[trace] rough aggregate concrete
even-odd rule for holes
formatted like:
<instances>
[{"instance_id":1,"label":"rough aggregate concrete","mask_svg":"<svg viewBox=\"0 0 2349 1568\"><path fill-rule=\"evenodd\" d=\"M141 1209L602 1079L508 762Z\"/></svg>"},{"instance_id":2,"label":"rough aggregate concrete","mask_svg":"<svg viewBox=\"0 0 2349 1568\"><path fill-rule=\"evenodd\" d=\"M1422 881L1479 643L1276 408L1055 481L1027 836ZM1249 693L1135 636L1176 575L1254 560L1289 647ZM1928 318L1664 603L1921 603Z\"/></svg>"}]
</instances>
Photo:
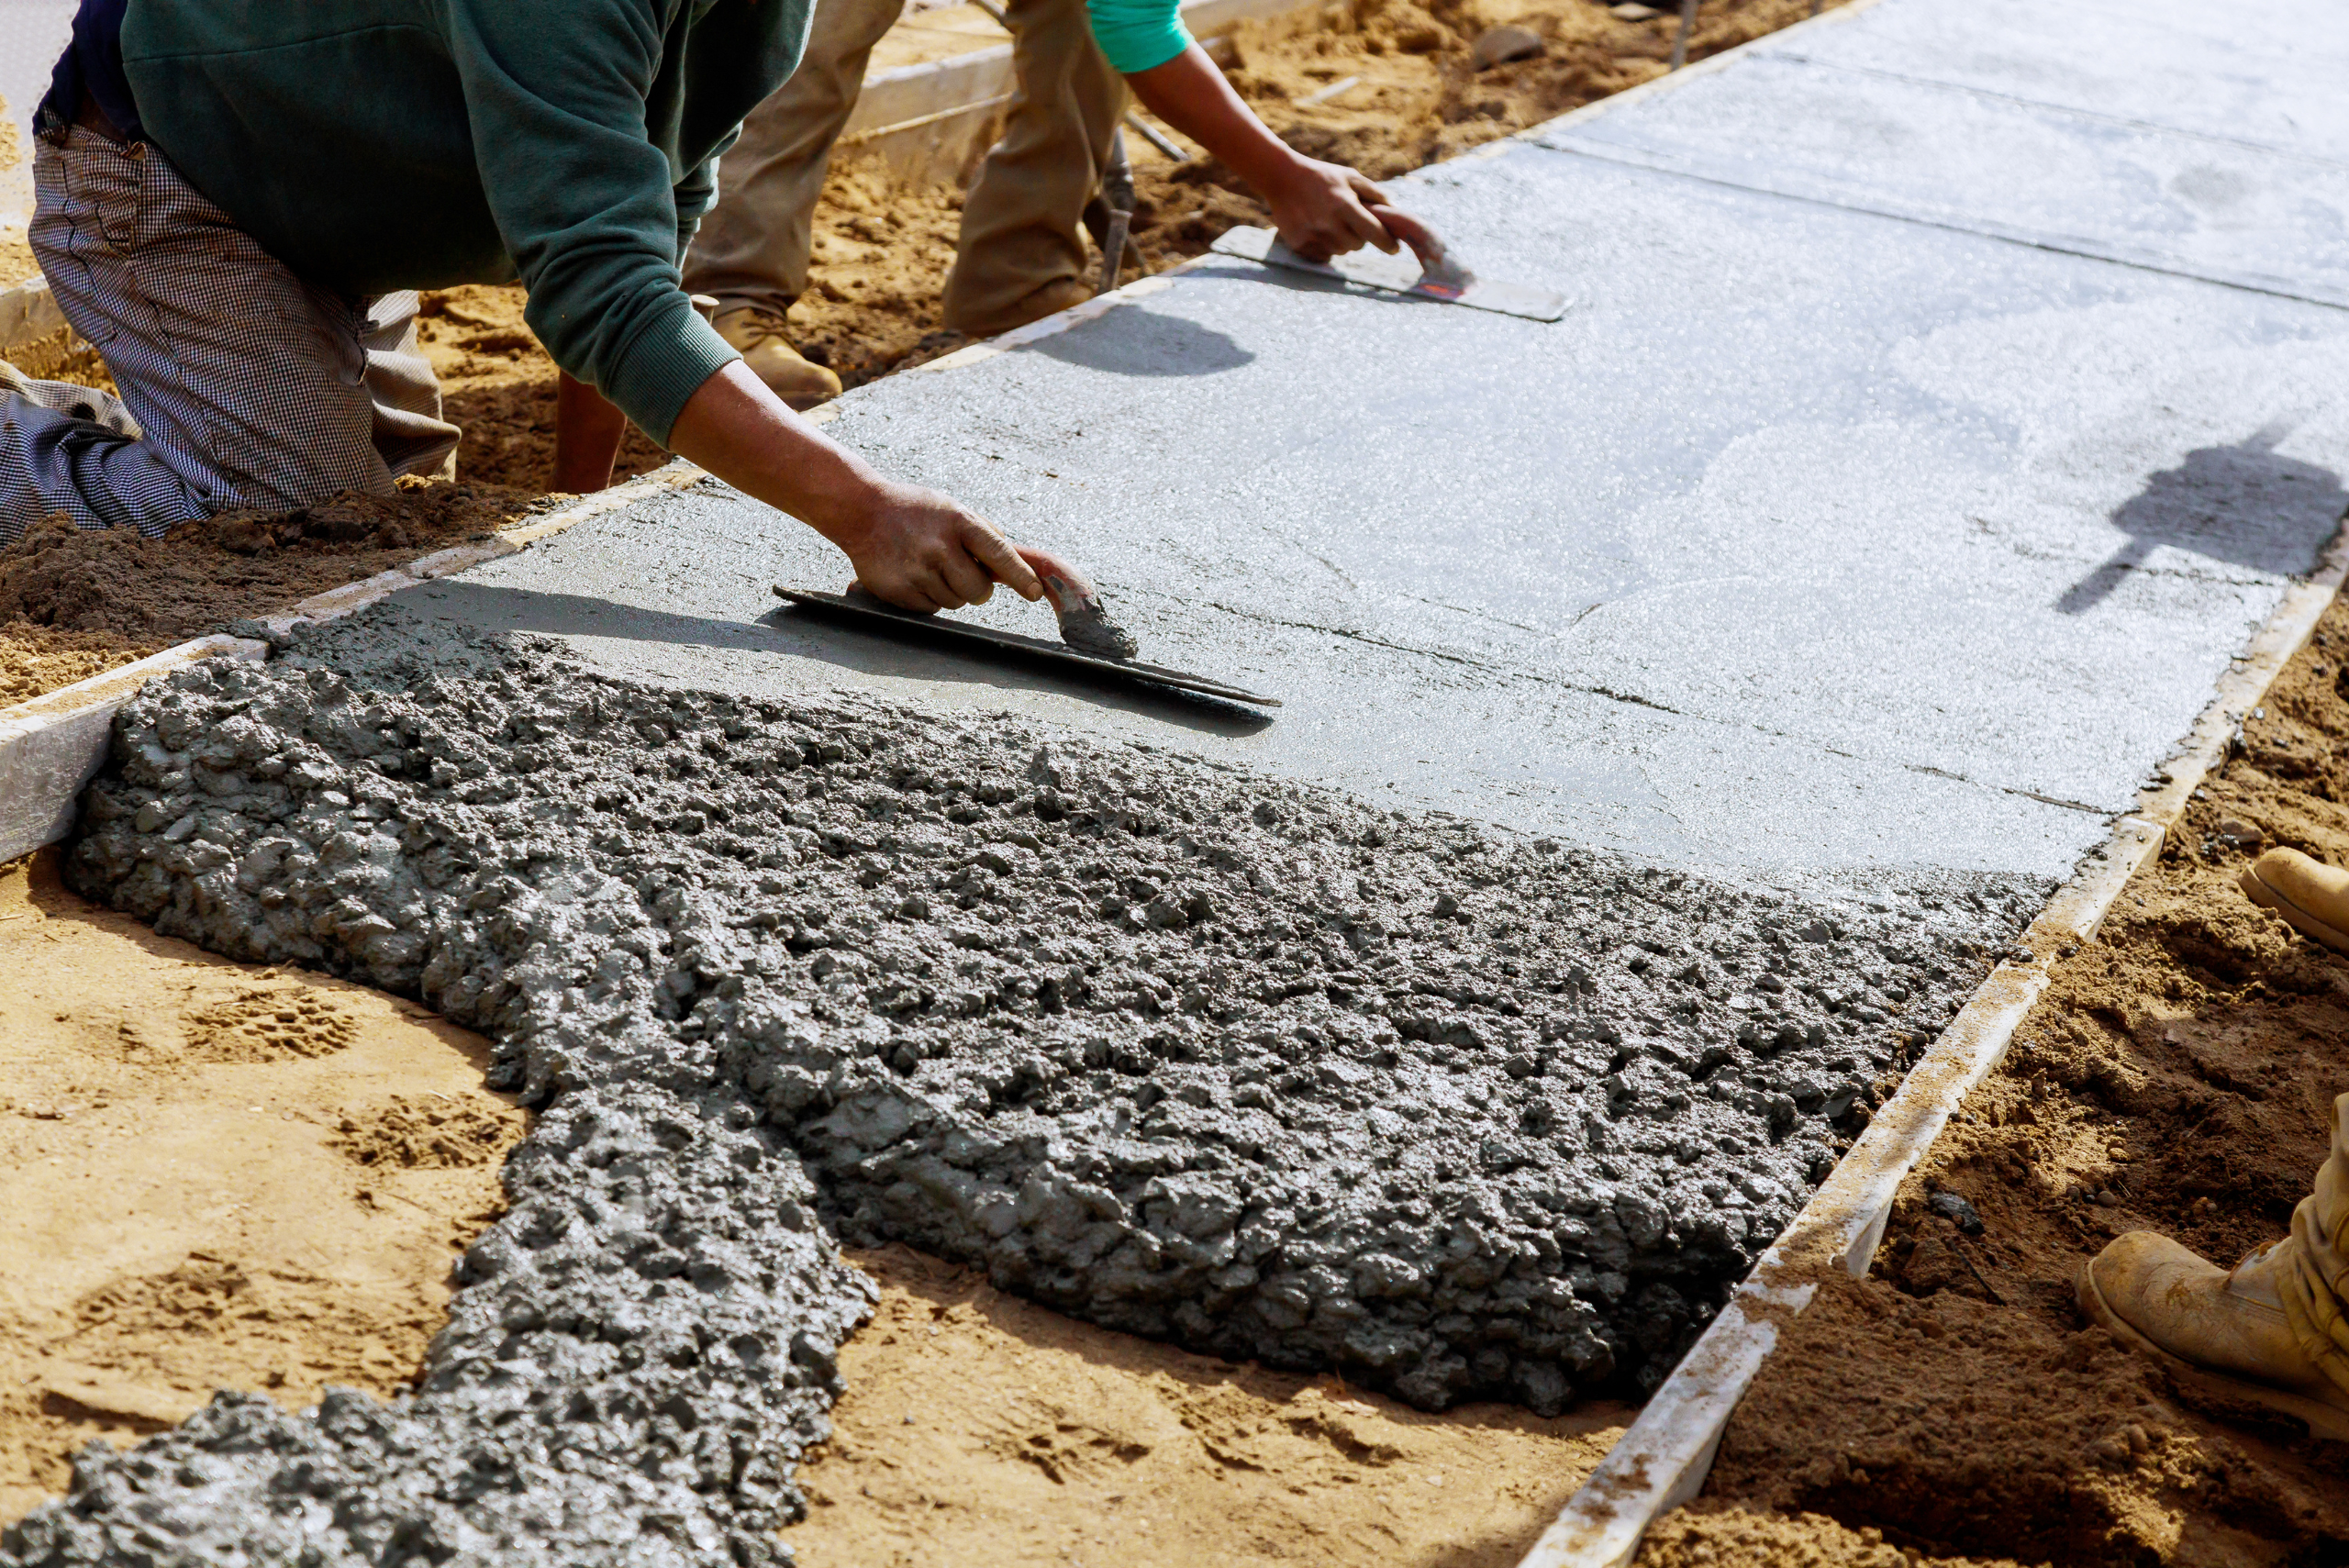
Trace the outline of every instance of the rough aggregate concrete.
<instances>
[{"instance_id":1,"label":"rough aggregate concrete","mask_svg":"<svg viewBox=\"0 0 2349 1568\"><path fill-rule=\"evenodd\" d=\"M1342 1373L1428 1407L1497 1396L1547 1410L1598 1387L1649 1388L1824 1173L1887 1073L1950 1014L2046 891L2021 878L1913 877L1841 902L1675 873L1442 817L1384 812L1326 791L1141 747L1106 746L1005 722L944 721L834 695L786 704L641 687L580 670L535 639L464 639L392 609L297 637L270 665L199 665L128 706L70 865L79 886L222 952L339 972L424 1001L498 1042L500 1083L540 1102L649 1085L757 1120L801 1157L840 1235L900 1240L985 1266L999 1284L1085 1318L1236 1358Z\"/></svg>"}]
</instances>

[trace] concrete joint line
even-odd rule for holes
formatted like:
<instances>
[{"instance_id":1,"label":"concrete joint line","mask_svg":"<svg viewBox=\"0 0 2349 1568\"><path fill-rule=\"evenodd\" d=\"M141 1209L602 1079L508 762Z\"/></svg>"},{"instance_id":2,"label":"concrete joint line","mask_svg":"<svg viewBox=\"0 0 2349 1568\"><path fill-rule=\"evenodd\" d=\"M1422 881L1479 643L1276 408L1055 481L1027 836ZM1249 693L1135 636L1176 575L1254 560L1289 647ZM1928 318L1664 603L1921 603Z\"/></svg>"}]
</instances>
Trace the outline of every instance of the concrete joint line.
<instances>
[{"instance_id":1,"label":"concrete joint line","mask_svg":"<svg viewBox=\"0 0 2349 1568\"><path fill-rule=\"evenodd\" d=\"M1762 46L1782 44L1786 39L1818 29L1843 25L1879 4L1881 0L1851 0L1846 4L1746 41L1672 72L1488 143L1448 161L1455 162L1497 155L1514 143L1527 143L1548 150L1541 138L1678 89L1695 80L1724 69L1745 55L1771 52Z\"/></svg>"},{"instance_id":2,"label":"concrete joint line","mask_svg":"<svg viewBox=\"0 0 2349 1568\"><path fill-rule=\"evenodd\" d=\"M2156 856L2195 790L2226 756L2240 723L2305 641L2349 573L2349 532L2337 530L2312 573L2291 587L2227 673L2154 786L2141 794L2138 812L2119 817L2108 840L2063 887L1921 1059L1696 1344L1522 1561L1520 1568L1624 1568L1655 1518L1696 1496L1708 1474L1727 1422L1776 1342L1779 1325L1808 1307L1820 1275L1832 1267L1861 1278L1868 1272L1901 1182L1929 1149L1961 1102L2002 1060L2015 1029L2049 986L2051 963L2094 939L2131 877Z\"/></svg>"},{"instance_id":3,"label":"concrete joint line","mask_svg":"<svg viewBox=\"0 0 2349 1568\"><path fill-rule=\"evenodd\" d=\"M267 641L215 634L181 643L132 663L0 710L0 862L14 859L65 837L74 823L80 792L106 761L114 714L150 680L210 657L266 660ZM443 550L365 579L320 593L257 623L278 637L298 625L340 618L408 587L509 554L586 519L662 493L696 484L705 476L699 469L680 462L485 540Z\"/></svg>"},{"instance_id":4,"label":"concrete joint line","mask_svg":"<svg viewBox=\"0 0 2349 1568\"><path fill-rule=\"evenodd\" d=\"M1585 140L1536 140L1535 145L1554 152L1765 196L1911 224L2259 295L2334 308L2349 308L2349 294L2297 280L2192 265L2165 253L2009 225L1954 209L1941 209L1888 200L1870 200L1817 186L1753 183L1724 172L1702 170L1677 157Z\"/></svg>"},{"instance_id":5,"label":"concrete joint line","mask_svg":"<svg viewBox=\"0 0 2349 1568\"><path fill-rule=\"evenodd\" d=\"M2230 147L2322 168L2349 171L2349 162L2270 143L2171 126L1908 72L1820 59L1797 51L1772 50L1764 52L1787 61L1826 72L1860 76L1935 90L2169 138ZM1769 35L1773 41L1782 35Z\"/></svg>"}]
</instances>

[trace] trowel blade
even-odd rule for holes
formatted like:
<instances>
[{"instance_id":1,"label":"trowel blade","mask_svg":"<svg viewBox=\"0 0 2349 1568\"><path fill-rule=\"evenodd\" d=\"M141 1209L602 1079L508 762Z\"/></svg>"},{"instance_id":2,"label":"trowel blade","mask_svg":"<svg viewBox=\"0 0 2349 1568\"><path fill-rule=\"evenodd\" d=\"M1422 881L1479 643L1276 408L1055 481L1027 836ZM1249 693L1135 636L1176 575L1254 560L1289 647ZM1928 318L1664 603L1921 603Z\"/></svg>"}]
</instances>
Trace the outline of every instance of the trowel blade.
<instances>
[{"instance_id":1,"label":"trowel blade","mask_svg":"<svg viewBox=\"0 0 2349 1568\"><path fill-rule=\"evenodd\" d=\"M1063 644L934 615L924 615L901 609L862 595L854 596L774 584L775 595L803 608L845 617L868 626L880 626L894 633L914 632L972 642L1040 657L1095 673L1107 673L1261 706L1279 707L1281 700L1196 674L1131 660L1119 660L1089 655Z\"/></svg>"},{"instance_id":2,"label":"trowel blade","mask_svg":"<svg viewBox=\"0 0 2349 1568\"><path fill-rule=\"evenodd\" d=\"M1281 243L1273 230L1244 226L1228 229L1210 247L1218 253L1387 291L1545 322L1560 320L1569 305L1564 295L1526 285L1478 279L1456 294L1424 285L1416 259L1405 252L1391 256L1367 249L1341 256L1328 262L1308 261Z\"/></svg>"}]
</instances>

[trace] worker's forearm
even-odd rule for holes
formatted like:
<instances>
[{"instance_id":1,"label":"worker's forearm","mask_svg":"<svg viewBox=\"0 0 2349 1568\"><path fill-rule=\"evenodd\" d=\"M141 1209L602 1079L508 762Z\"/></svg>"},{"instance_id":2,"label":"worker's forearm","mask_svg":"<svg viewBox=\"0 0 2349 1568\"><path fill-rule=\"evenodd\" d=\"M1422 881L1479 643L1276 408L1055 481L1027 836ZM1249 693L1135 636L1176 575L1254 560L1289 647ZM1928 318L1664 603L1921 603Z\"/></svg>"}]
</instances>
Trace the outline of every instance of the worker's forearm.
<instances>
[{"instance_id":1,"label":"worker's forearm","mask_svg":"<svg viewBox=\"0 0 2349 1568\"><path fill-rule=\"evenodd\" d=\"M1054 559L1037 551L1031 563L992 526L942 494L887 480L785 407L739 360L709 376L687 401L671 429L671 449L740 490L804 521L844 551L863 588L903 608L924 612L985 602L997 582L1033 600L1045 595L1038 568L1067 573Z\"/></svg>"},{"instance_id":2,"label":"worker's forearm","mask_svg":"<svg viewBox=\"0 0 2349 1568\"><path fill-rule=\"evenodd\" d=\"M852 552L861 546L872 515L886 502L886 483L868 464L832 442L778 400L739 360L710 377L688 400L673 427L669 449L737 488L806 522L829 539Z\"/></svg>"},{"instance_id":3,"label":"worker's forearm","mask_svg":"<svg viewBox=\"0 0 2349 1568\"><path fill-rule=\"evenodd\" d=\"M1203 50L1196 43L1180 55L1154 68L1130 75L1127 80L1148 110L1195 140L1268 199L1292 179L1306 160L1276 138L1239 96Z\"/></svg>"},{"instance_id":4,"label":"worker's forearm","mask_svg":"<svg viewBox=\"0 0 2349 1568\"><path fill-rule=\"evenodd\" d=\"M607 488L627 426L626 417L596 390L565 373L559 373L555 452L550 489L559 493L589 494Z\"/></svg>"}]
</instances>

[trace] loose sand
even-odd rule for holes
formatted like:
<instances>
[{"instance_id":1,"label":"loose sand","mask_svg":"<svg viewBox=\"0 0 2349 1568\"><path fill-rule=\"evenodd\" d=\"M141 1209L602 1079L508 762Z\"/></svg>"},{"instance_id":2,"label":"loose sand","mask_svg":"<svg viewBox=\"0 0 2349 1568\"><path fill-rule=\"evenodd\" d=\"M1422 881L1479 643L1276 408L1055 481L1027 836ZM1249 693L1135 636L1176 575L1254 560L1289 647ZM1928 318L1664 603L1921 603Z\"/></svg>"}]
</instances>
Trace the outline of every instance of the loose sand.
<instances>
[{"instance_id":1,"label":"loose sand","mask_svg":"<svg viewBox=\"0 0 2349 1568\"><path fill-rule=\"evenodd\" d=\"M63 1489L71 1452L95 1437L124 1444L184 1418L220 1387L264 1393L293 1407L313 1404L328 1384L385 1394L409 1377L445 1316L451 1262L503 1207L497 1172L523 1129L524 1115L482 1087L485 1043L403 1001L313 974L231 963L82 901L61 886L52 851L0 872L0 1523Z\"/></svg>"},{"instance_id":2,"label":"loose sand","mask_svg":"<svg viewBox=\"0 0 2349 1568\"><path fill-rule=\"evenodd\" d=\"M318 506L282 514L230 514L177 528L159 540L125 529L81 531L61 514L37 526L0 554L0 706L23 701L248 617L262 615L512 523L541 505L540 494L474 483L406 483L398 498L378 498L348 492Z\"/></svg>"},{"instance_id":3,"label":"loose sand","mask_svg":"<svg viewBox=\"0 0 2349 1568\"><path fill-rule=\"evenodd\" d=\"M811 1517L784 1535L806 1563L881 1568L946 1562L983 1568L1031 1564L1243 1564L1265 1562L1503 1568L1515 1562L1619 1434L1630 1410L1598 1403L1546 1421L1515 1407L1468 1406L1434 1417L1345 1386L1182 1353L1086 1325L992 1289L983 1277L896 1247L853 1255L883 1287L879 1309L840 1357L848 1392L834 1409L835 1437L800 1474Z\"/></svg>"},{"instance_id":4,"label":"loose sand","mask_svg":"<svg viewBox=\"0 0 2349 1568\"><path fill-rule=\"evenodd\" d=\"M1731 1425L1708 1493L1662 1531L1642 1560L1654 1568L1709 1562L1889 1562L1864 1530L1900 1547L2067 1564L2326 1563L2349 1560L2349 1445L2312 1441L2292 1423L2209 1404L2083 1323L2072 1290L2078 1269L2114 1235L2139 1228L2167 1232L2222 1265L2280 1236L2324 1154L2331 1098L2349 1087L2349 962L2310 944L2242 896L2234 877L2264 846L2285 843L2337 864L2349 862L2349 608L2336 604L2244 727L2244 748L2196 796L2161 858L2125 891L2099 940L2068 956L1998 1072L1975 1093L1903 1192L1870 1282L1831 1284L1795 1326ZM1959 1192L1979 1210L1985 1230L1972 1239L1924 1207L1936 1187Z\"/></svg>"}]
</instances>

